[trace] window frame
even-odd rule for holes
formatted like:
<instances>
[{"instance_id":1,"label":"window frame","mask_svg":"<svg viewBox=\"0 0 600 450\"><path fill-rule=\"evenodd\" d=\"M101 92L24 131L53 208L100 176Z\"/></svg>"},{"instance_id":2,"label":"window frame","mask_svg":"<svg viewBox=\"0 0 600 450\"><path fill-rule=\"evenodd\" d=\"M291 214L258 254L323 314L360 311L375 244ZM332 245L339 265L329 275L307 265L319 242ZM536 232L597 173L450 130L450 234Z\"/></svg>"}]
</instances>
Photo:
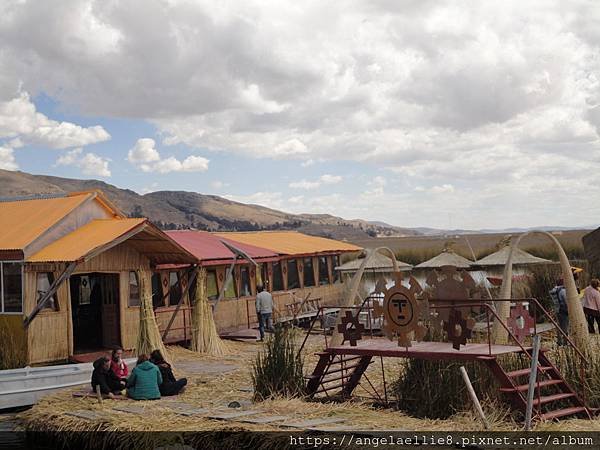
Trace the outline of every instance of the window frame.
<instances>
[{"instance_id":1,"label":"window frame","mask_svg":"<svg viewBox=\"0 0 600 450\"><path fill-rule=\"evenodd\" d=\"M140 285L138 276L138 272L134 270L130 270L128 274L128 286L127 307L130 308L139 308L141 305L141 298ZM132 305L131 302L131 275L133 274L136 281L136 285L138 290L138 294L137 299L138 304L136 305Z\"/></svg>"},{"instance_id":2,"label":"window frame","mask_svg":"<svg viewBox=\"0 0 600 450\"><path fill-rule=\"evenodd\" d=\"M248 297L252 296L252 289L251 270L249 265L241 265L239 268L239 288L238 297ZM244 285L244 278L243 273L245 270L247 277L247 281L248 293L246 296L243 291Z\"/></svg>"},{"instance_id":3,"label":"window frame","mask_svg":"<svg viewBox=\"0 0 600 450\"><path fill-rule=\"evenodd\" d=\"M285 284L283 268L283 261L281 260L279 261L274 261L272 264L272 269L271 267L272 273L273 283L272 290L273 292L277 292L284 291L286 286ZM280 286L277 286L276 279L275 268L276 264L279 268L279 276ZM276 286L282 288L277 290ZM287 277L287 273L286 271L286 275Z\"/></svg>"},{"instance_id":4,"label":"window frame","mask_svg":"<svg viewBox=\"0 0 600 450\"><path fill-rule=\"evenodd\" d=\"M329 275L329 266L328 262L330 257L328 255L322 256L317 257L318 263L318 279L319 286L331 285L331 281ZM325 281L322 280L323 273L325 276ZM324 274L323 271L323 266L324 268Z\"/></svg>"},{"instance_id":5,"label":"window frame","mask_svg":"<svg viewBox=\"0 0 600 450\"><path fill-rule=\"evenodd\" d=\"M5 261L0 261L0 315L22 315L25 313L24 308L24 301L25 279L25 264L24 260L9 260ZM21 268L21 312L16 312L12 311L6 312L4 305L4 263L14 264L13 263L19 264Z\"/></svg>"},{"instance_id":6,"label":"window frame","mask_svg":"<svg viewBox=\"0 0 600 450\"><path fill-rule=\"evenodd\" d=\"M218 274L216 268L214 269L208 269L207 267L206 274L206 290L207 298L209 301L218 299L220 291L219 289L218 282ZM212 295L210 295L208 285L209 287L209 278L211 275L214 276L214 284L215 290L216 292Z\"/></svg>"},{"instance_id":7,"label":"window frame","mask_svg":"<svg viewBox=\"0 0 600 450\"><path fill-rule=\"evenodd\" d=\"M298 259L294 258L291 258L286 261L287 269L287 290L301 289L302 283L300 276ZM297 283L297 285L293 286L292 285L290 277L295 276L295 280ZM289 267L292 262L293 269ZM293 271L294 275L291 275Z\"/></svg>"},{"instance_id":8,"label":"window frame","mask_svg":"<svg viewBox=\"0 0 600 450\"><path fill-rule=\"evenodd\" d=\"M312 256L302 258L302 264L303 268L302 273L303 274L302 279L303 282L302 286L310 288L311 287L317 287L318 285L314 275L314 261ZM312 284L307 284L307 277L312 278ZM308 266L307 264L308 261Z\"/></svg>"},{"instance_id":9,"label":"window frame","mask_svg":"<svg viewBox=\"0 0 600 450\"><path fill-rule=\"evenodd\" d=\"M169 293L167 307L176 307L182 299L183 293L182 285L181 283L182 275L179 271L175 270L176 271L169 271ZM172 296L172 290L176 285L177 287L179 297L175 303L173 303ZM177 278L175 284L171 284L171 274L175 274Z\"/></svg>"},{"instance_id":10,"label":"window frame","mask_svg":"<svg viewBox=\"0 0 600 450\"><path fill-rule=\"evenodd\" d=\"M38 305L40 300L38 286L38 276L45 274L49 274L53 277L51 281L48 277L49 287L51 287L54 282L54 271L40 271L35 273L36 281L36 291L35 289L36 297L36 305ZM52 295L54 302L54 307L46 306L40 310L40 314L44 313L60 312L60 307L58 299L57 291Z\"/></svg>"}]
</instances>

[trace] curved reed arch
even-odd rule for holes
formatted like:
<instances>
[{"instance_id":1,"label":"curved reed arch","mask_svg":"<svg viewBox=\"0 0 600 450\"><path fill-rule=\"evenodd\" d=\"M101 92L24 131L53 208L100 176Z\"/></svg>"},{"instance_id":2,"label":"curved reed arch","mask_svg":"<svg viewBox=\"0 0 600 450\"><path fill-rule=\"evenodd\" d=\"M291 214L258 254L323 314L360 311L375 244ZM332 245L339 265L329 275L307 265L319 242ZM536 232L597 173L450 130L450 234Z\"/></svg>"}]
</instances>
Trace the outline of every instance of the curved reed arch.
<instances>
[{"instance_id":1,"label":"curved reed arch","mask_svg":"<svg viewBox=\"0 0 600 450\"><path fill-rule=\"evenodd\" d=\"M570 327L569 334L576 346L582 349L586 348L589 338L589 334L582 305L579 299L574 278L568 258L561 245L553 234L543 231L534 230L525 233L512 241L507 262L504 268L502 284L500 294L500 298L505 299L511 298L512 284L512 270L514 250L518 248L522 238L529 235L536 234L542 235L548 237L552 242L558 254L566 293ZM506 330L499 323L494 323L493 332L493 338L496 343L506 342L508 337ZM505 320L507 319L510 313L510 302L496 302L496 309L498 316Z\"/></svg>"},{"instance_id":2,"label":"curved reed arch","mask_svg":"<svg viewBox=\"0 0 600 450\"><path fill-rule=\"evenodd\" d=\"M343 307L352 306L358 294L358 290L367 264L376 253L388 253L388 255L391 259L393 264L393 272L399 272L398 264L395 255L391 249L387 247L379 247L375 249L365 249L366 255L362 263L357 271L351 279L348 295L343 298L340 304ZM341 319L343 315L340 310L332 336L331 343L330 345L341 345L343 338L341 334L337 330L337 324L341 323Z\"/></svg>"}]
</instances>

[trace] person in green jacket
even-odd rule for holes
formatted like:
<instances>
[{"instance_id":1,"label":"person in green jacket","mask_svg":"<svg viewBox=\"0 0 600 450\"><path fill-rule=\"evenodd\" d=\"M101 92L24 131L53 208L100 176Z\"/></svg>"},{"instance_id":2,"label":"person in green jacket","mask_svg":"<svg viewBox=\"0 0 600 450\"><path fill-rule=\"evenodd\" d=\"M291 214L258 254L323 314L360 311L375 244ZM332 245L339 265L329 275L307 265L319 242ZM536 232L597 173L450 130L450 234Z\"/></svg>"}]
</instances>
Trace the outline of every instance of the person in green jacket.
<instances>
[{"instance_id":1,"label":"person in green jacket","mask_svg":"<svg viewBox=\"0 0 600 450\"><path fill-rule=\"evenodd\" d=\"M136 400L147 400L160 399L161 397L159 386L162 382L162 377L159 368L150 361L148 355L144 354L138 356L137 364L127 381L127 395Z\"/></svg>"}]
</instances>

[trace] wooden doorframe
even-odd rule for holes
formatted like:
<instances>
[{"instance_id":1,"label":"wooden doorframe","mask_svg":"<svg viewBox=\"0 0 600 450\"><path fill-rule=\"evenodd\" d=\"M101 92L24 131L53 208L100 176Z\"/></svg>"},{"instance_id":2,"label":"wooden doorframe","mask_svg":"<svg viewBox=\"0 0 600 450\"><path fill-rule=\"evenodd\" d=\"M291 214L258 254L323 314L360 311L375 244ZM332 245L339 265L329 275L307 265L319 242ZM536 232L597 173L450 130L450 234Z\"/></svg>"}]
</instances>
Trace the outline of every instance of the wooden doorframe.
<instances>
[{"instance_id":1,"label":"wooden doorframe","mask_svg":"<svg viewBox=\"0 0 600 450\"><path fill-rule=\"evenodd\" d=\"M117 294L117 309L118 319L117 328L120 345L122 345L124 336L121 324L123 320L123 301L121 289L121 285L122 271L114 270L85 270L79 271L77 270L69 276L67 290L69 294L68 297L68 322L67 326L70 331L69 341L69 356L73 356L75 353L75 342L73 318L71 290L71 278L75 276L81 276L97 274L98 275L115 275L117 278L117 284L116 288Z\"/></svg>"}]
</instances>

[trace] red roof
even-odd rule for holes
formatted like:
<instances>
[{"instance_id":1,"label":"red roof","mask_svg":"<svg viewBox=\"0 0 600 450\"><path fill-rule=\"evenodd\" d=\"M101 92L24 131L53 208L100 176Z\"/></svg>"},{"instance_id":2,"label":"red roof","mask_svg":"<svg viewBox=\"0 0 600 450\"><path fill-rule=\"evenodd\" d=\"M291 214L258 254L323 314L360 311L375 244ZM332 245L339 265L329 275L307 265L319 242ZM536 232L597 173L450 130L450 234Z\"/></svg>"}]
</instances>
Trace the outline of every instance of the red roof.
<instances>
[{"instance_id":1,"label":"red roof","mask_svg":"<svg viewBox=\"0 0 600 450\"><path fill-rule=\"evenodd\" d=\"M203 231L188 230L166 231L166 233L181 246L200 260L202 265L215 265L230 264L235 255L220 241L224 241L239 249L258 262L272 261L278 259L278 255L270 250L255 246L235 241ZM243 263L248 262L240 259L238 263Z\"/></svg>"}]
</instances>

